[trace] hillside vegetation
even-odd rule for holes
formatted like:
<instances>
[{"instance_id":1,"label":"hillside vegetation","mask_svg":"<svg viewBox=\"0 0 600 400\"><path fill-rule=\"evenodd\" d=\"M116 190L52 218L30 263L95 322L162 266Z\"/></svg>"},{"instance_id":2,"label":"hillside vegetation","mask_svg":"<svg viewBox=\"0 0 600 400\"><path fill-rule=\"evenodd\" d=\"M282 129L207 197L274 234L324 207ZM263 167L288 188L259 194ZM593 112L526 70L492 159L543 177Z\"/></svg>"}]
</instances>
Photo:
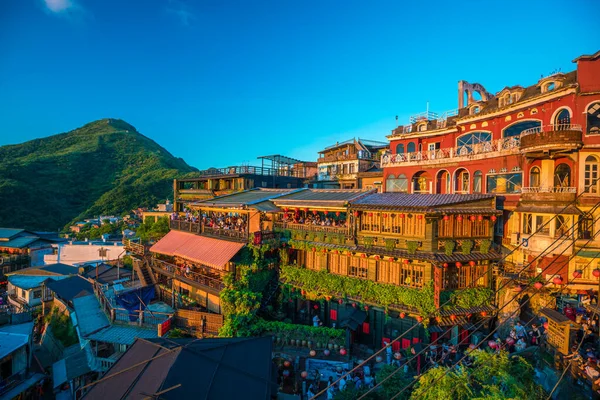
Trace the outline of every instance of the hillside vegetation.
<instances>
[{"instance_id":1,"label":"hillside vegetation","mask_svg":"<svg viewBox=\"0 0 600 400\"><path fill-rule=\"evenodd\" d=\"M104 119L87 124L72 131L19 144L0 147L0 227L14 227L38 230L57 230L75 220L105 214L121 214L139 206L153 206L161 200L172 197L172 179L196 171L181 159L175 157L155 142L139 133L134 127L124 121L115 119Z\"/></svg>"}]
</instances>

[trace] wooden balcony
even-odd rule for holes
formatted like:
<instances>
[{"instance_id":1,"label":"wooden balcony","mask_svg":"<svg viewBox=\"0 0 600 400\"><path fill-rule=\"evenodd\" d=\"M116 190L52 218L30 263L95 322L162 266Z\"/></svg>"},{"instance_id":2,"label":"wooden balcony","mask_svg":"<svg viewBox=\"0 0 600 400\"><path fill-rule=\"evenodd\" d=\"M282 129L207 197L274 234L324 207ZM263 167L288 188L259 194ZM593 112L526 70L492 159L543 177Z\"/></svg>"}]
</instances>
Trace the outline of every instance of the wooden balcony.
<instances>
[{"instance_id":1,"label":"wooden balcony","mask_svg":"<svg viewBox=\"0 0 600 400\"><path fill-rule=\"evenodd\" d=\"M201 289L213 294L218 294L224 287L222 280L198 273L194 271L190 270L190 272L183 271L176 265L157 259L153 259L150 264L154 271L172 278L175 278L193 286Z\"/></svg>"},{"instance_id":2,"label":"wooden balcony","mask_svg":"<svg viewBox=\"0 0 600 400\"><path fill-rule=\"evenodd\" d=\"M307 224L291 223L279 221L274 223L275 228L311 232L320 232L341 234L345 235L349 232L347 227L326 226Z\"/></svg>"},{"instance_id":3,"label":"wooden balcony","mask_svg":"<svg viewBox=\"0 0 600 400\"><path fill-rule=\"evenodd\" d=\"M562 202L569 203L575 200L577 193L576 187L521 187L521 200L526 201L549 202Z\"/></svg>"},{"instance_id":4,"label":"wooden balcony","mask_svg":"<svg viewBox=\"0 0 600 400\"><path fill-rule=\"evenodd\" d=\"M280 222L274 222L275 229L286 230L291 230L291 238L295 240L304 240L312 242L343 245L355 245L355 243L348 231L348 227L337 227L316 225L288 223L279 221Z\"/></svg>"},{"instance_id":5,"label":"wooden balcony","mask_svg":"<svg viewBox=\"0 0 600 400\"><path fill-rule=\"evenodd\" d=\"M553 124L532 128L521 132L520 147L527 157L538 158L544 158L557 153L567 152L579 149L583 146L582 135L583 137L581 125L569 124Z\"/></svg>"}]
</instances>

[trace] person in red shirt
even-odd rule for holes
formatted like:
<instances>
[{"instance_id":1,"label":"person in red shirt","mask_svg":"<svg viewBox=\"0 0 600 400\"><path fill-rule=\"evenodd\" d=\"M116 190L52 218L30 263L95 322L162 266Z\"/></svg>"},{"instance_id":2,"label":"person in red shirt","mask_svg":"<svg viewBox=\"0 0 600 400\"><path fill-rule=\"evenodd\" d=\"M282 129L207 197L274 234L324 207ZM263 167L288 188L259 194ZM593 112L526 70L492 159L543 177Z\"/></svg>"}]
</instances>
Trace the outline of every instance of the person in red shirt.
<instances>
[{"instance_id":1,"label":"person in red shirt","mask_svg":"<svg viewBox=\"0 0 600 400\"><path fill-rule=\"evenodd\" d=\"M571 305L567 303L563 311L566 317L573 321L575 321L576 316L575 309L571 307Z\"/></svg>"}]
</instances>

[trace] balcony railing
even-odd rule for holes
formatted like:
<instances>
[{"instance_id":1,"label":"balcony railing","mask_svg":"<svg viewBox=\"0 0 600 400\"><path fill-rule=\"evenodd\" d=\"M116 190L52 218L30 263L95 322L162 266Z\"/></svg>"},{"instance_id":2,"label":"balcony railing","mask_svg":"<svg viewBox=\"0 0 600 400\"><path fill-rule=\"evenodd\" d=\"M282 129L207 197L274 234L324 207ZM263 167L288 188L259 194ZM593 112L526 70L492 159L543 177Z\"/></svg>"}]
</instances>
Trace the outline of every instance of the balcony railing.
<instances>
[{"instance_id":1,"label":"balcony railing","mask_svg":"<svg viewBox=\"0 0 600 400\"><path fill-rule=\"evenodd\" d=\"M540 186L538 187L522 187L520 191L524 194L531 193L576 193L577 191L576 187L544 187Z\"/></svg>"},{"instance_id":2,"label":"balcony railing","mask_svg":"<svg viewBox=\"0 0 600 400\"><path fill-rule=\"evenodd\" d=\"M20 265L27 264L29 261L29 256L27 255L12 255L4 253L3 253L1 254L0 255L0 266L11 265Z\"/></svg>"},{"instance_id":3,"label":"balcony railing","mask_svg":"<svg viewBox=\"0 0 600 400\"><path fill-rule=\"evenodd\" d=\"M544 132L570 131L575 131L582 132L582 127L578 124L550 124L548 125L544 125L527 129L521 132L521 137L533 134L536 134Z\"/></svg>"},{"instance_id":4,"label":"balcony railing","mask_svg":"<svg viewBox=\"0 0 600 400\"><path fill-rule=\"evenodd\" d=\"M247 241L249 236L248 232L231 229L214 228L198 223L179 220L170 220L170 228L172 229L210 236L217 237L223 237L243 241Z\"/></svg>"},{"instance_id":5,"label":"balcony railing","mask_svg":"<svg viewBox=\"0 0 600 400\"><path fill-rule=\"evenodd\" d=\"M306 224L300 224L284 222L278 221L280 222L274 222L274 227L281 229L287 229L299 231L314 232L320 232L340 234L346 235L348 232L348 228L344 227L337 227L316 225Z\"/></svg>"},{"instance_id":6,"label":"balcony railing","mask_svg":"<svg viewBox=\"0 0 600 400\"><path fill-rule=\"evenodd\" d=\"M355 160L366 159L368 160L373 159L373 155L369 152L365 151L359 151L361 152L350 154L333 154L324 156L319 158L318 161L319 163L328 162L342 161Z\"/></svg>"},{"instance_id":7,"label":"balcony railing","mask_svg":"<svg viewBox=\"0 0 600 400\"><path fill-rule=\"evenodd\" d=\"M192 271L187 272L179 267L175 265L161 260L153 259L152 264L153 268L158 268L172 275L181 277L189 280L199 284L203 286L211 288L219 291L224 288L224 284L221 280L214 278Z\"/></svg>"},{"instance_id":8,"label":"balcony railing","mask_svg":"<svg viewBox=\"0 0 600 400\"><path fill-rule=\"evenodd\" d=\"M405 166L423 164L440 164L450 162L456 162L476 159L480 159L518 153L520 144L520 138L511 137L497 140L442 149L421 151L412 153L390 154L383 155L381 161L382 167L399 166Z\"/></svg>"},{"instance_id":9,"label":"balcony railing","mask_svg":"<svg viewBox=\"0 0 600 400\"><path fill-rule=\"evenodd\" d=\"M199 171L198 174L201 177L222 177L228 175L250 174L268 176L284 176L304 178L305 176L302 169L286 168L271 168L259 166L230 166L232 167L220 168L212 168L207 170Z\"/></svg>"}]
</instances>

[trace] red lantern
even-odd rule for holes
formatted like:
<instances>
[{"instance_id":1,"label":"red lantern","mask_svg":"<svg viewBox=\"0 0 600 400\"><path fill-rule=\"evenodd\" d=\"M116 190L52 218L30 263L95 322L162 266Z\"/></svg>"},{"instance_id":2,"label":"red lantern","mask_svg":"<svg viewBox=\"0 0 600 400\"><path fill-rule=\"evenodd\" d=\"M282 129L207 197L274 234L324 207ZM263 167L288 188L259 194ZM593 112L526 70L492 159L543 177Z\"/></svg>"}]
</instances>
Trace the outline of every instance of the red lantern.
<instances>
[{"instance_id":1,"label":"red lantern","mask_svg":"<svg viewBox=\"0 0 600 400\"><path fill-rule=\"evenodd\" d=\"M306 295L306 291L304 290L302 290L301 293L304 297Z\"/></svg>"},{"instance_id":2,"label":"red lantern","mask_svg":"<svg viewBox=\"0 0 600 400\"><path fill-rule=\"evenodd\" d=\"M322 252L325 253L328 251L324 248L323 250L322 248Z\"/></svg>"},{"instance_id":3,"label":"red lantern","mask_svg":"<svg viewBox=\"0 0 600 400\"><path fill-rule=\"evenodd\" d=\"M549 325L548 322L544 322L543 325L544 329L546 329L547 330Z\"/></svg>"},{"instance_id":4,"label":"red lantern","mask_svg":"<svg viewBox=\"0 0 600 400\"><path fill-rule=\"evenodd\" d=\"M421 316L417 316L416 319L420 324L423 320L423 317Z\"/></svg>"},{"instance_id":5,"label":"red lantern","mask_svg":"<svg viewBox=\"0 0 600 400\"><path fill-rule=\"evenodd\" d=\"M477 218L478 221L483 221L484 217L481 215L480 214Z\"/></svg>"},{"instance_id":6,"label":"red lantern","mask_svg":"<svg viewBox=\"0 0 600 400\"><path fill-rule=\"evenodd\" d=\"M495 215L492 215L490 218L490 219L492 222L496 222L497 218Z\"/></svg>"},{"instance_id":7,"label":"red lantern","mask_svg":"<svg viewBox=\"0 0 600 400\"><path fill-rule=\"evenodd\" d=\"M316 247L313 247L312 250L314 252L316 252Z\"/></svg>"},{"instance_id":8,"label":"red lantern","mask_svg":"<svg viewBox=\"0 0 600 400\"><path fill-rule=\"evenodd\" d=\"M308 375L308 372L306 371L302 371L301 373L301 377L304 379L306 379ZM312 354L312 351L311 352Z\"/></svg>"},{"instance_id":9,"label":"red lantern","mask_svg":"<svg viewBox=\"0 0 600 400\"><path fill-rule=\"evenodd\" d=\"M539 289L543 288L544 284L543 286L543 283L538 281L539 282L536 282L534 283L534 287L539 290Z\"/></svg>"},{"instance_id":10,"label":"red lantern","mask_svg":"<svg viewBox=\"0 0 600 400\"><path fill-rule=\"evenodd\" d=\"M600 278L600 269L597 268L592 271L593 276L598 278L599 276Z\"/></svg>"},{"instance_id":11,"label":"red lantern","mask_svg":"<svg viewBox=\"0 0 600 400\"><path fill-rule=\"evenodd\" d=\"M443 266L443 268L448 268L449 264L448 263L444 263Z\"/></svg>"},{"instance_id":12,"label":"red lantern","mask_svg":"<svg viewBox=\"0 0 600 400\"><path fill-rule=\"evenodd\" d=\"M486 317L487 316L487 312L486 311L482 311L481 314L482 317Z\"/></svg>"},{"instance_id":13,"label":"red lantern","mask_svg":"<svg viewBox=\"0 0 600 400\"><path fill-rule=\"evenodd\" d=\"M442 320L443 319L439 316L435 318L438 323L440 323Z\"/></svg>"},{"instance_id":14,"label":"red lantern","mask_svg":"<svg viewBox=\"0 0 600 400\"><path fill-rule=\"evenodd\" d=\"M334 254L339 254L339 250L334 250Z\"/></svg>"},{"instance_id":15,"label":"red lantern","mask_svg":"<svg viewBox=\"0 0 600 400\"><path fill-rule=\"evenodd\" d=\"M353 302L352 305L353 308L356 308L357 307L356 303Z\"/></svg>"},{"instance_id":16,"label":"red lantern","mask_svg":"<svg viewBox=\"0 0 600 400\"><path fill-rule=\"evenodd\" d=\"M393 262L394 260L394 258L393 257L389 257L388 261Z\"/></svg>"},{"instance_id":17,"label":"red lantern","mask_svg":"<svg viewBox=\"0 0 600 400\"><path fill-rule=\"evenodd\" d=\"M339 299L338 302L341 306L343 303L343 299Z\"/></svg>"},{"instance_id":18,"label":"red lantern","mask_svg":"<svg viewBox=\"0 0 600 400\"><path fill-rule=\"evenodd\" d=\"M362 253L364 254L361 254L362 259L363 258L366 258L366 254Z\"/></svg>"},{"instance_id":19,"label":"red lantern","mask_svg":"<svg viewBox=\"0 0 600 400\"><path fill-rule=\"evenodd\" d=\"M403 218L401 219L405 218L405 214L401 213L400 215L399 213L399 218Z\"/></svg>"},{"instance_id":20,"label":"red lantern","mask_svg":"<svg viewBox=\"0 0 600 400\"><path fill-rule=\"evenodd\" d=\"M370 310L369 309L369 308L366 304L364 307L365 312L366 311Z\"/></svg>"},{"instance_id":21,"label":"red lantern","mask_svg":"<svg viewBox=\"0 0 600 400\"><path fill-rule=\"evenodd\" d=\"M400 318L403 319L405 318L406 314L403 312L402 311L399 315Z\"/></svg>"},{"instance_id":22,"label":"red lantern","mask_svg":"<svg viewBox=\"0 0 600 400\"><path fill-rule=\"evenodd\" d=\"M284 211L287 213L289 210L290 209L286 207L285 209L284 207Z\"/></svg>"},{"instance_id":23,"label":"red lantern","mask_svg":"<svg viewBox=\"0 0 600 400\"><path fill-rule=\"evenodd\" d=\"M474 261L469 261L469 265L472 267L474 267L476 264L476 262Z\"/></svg>"},{"instance_id":24,"label":"red lantern","mask_svg":"<svg viewBox=\"0 0 600 400\"><path fill-rule=\"evenodd\" d=\"M476 219L476 217L474 216L470 216L470 221L474 222Z\"/></svg>"},{"instance_id":25,"label":"red lantern","mask_svg":"<svg viewBox=\"0 0 600 400\"><path fill-rule=\"evenodd\" d=\"M309 208L305 208L304 210L307 214L309 212Z\"/></svg>"},{"instance_id":26,"label":"red lantern","mask_svg":"<svg viewBox=\"0 0 600 400\"><path fill-rule=\"evenodd\" d=\"M324 353L325 356L329 356L330 354L330 350L326 349L325 349L323 353Z\"/></svg>"},{"instance_id":27,"label":"red lantern","mask_svg":"<svg viewBox=\"0 0 600 400\"><path fill-rule=\"evenodd\" d=\"M342 214L338 211L336 211L335 215L338 217Z\"/></svg>"},{"instance_id":28,"label":"red lantern","mask_svg":"<svg viewBox=\"0 0 600 400\"><path fill-rule=\"evenodd\" d=\"M380 260L380 256L378 255L377 254L374 258L377 260Z\"/></svg>"},{"instance_id":29,"label":"red lantern","mask_svg":"<svg viewBox=\"0 0 600 400\"><path fill-rule=\"evenodd\" d=\"M291 366L291 362L289 360L285 360L287 361L284 361L284 365L285 367L289 367Z\"/></svg>"},{"instance_id":30,"label":"red lantern","mask_svg":"<svg viewBox=\"0 0 600 400\"><path fill-rule=\"evenodd\" d=\"M573 277L577 279L577 278L581 278L582 276L582 271L580 270L575 270L573 273Z\"/></svg>"},{"instance_id":31,"label":"red lantern","mask_svg":"<svg viewBox=\"0 0 600 400\"><path fill-rule=\"evenodd\" d=\"M319 306L315 304L313 307L315 310L318 310Z\"/></svg>"},{"instance_id":32,"label":"red lantern","mask_svg":"<svg viewBox=\"0 0 600 400\"><path fill-rule=\"evenodd\" d=\"M310 350L309 355L313 357L316 356L316 350L312 349L314 350Z\"/></svg>"},{"instance_id":33,"label":"red lantern","mask_svg":"<svg viewBox=\"0 0 600 400\"><path fill-rule=\"evenodd\" d=\"M443 218L443 220L448 221L449 220L449 216L448 215L444 215Z\"/></svg>"},{"instance_id":34,"label":"red lantern","mask_svg":"<svg viewBox=\"0 0 600 400\"><path fill-rule=\"evenodd\" d=\"M419 214L418 216L417 214L417 219L420 220L424 219L423 218L423 215Z\"/></svg>"},{"instance_id":35,"label":"red lantern","mask_svg":"<svg viewBox=\"0 0 600 400\"><path fill-rule=\"evenodd\" d=\"M354 217L358 217L359 216L359 212L358 211L354 211Z\"/></svg>"},{"instance_id":36,"label":"red lantern","mask_svg":"<svg viewBox=\"0 0 600 400\"><path fill-rule=\"evenodd\" d=\"M463 218L461 215L458 215L456 218L457 221L460 222L464 219Z\"/></svg>"},{"instance_id":37,"label":"red lantern","mask_svg":"<svg viewBox=\"0 0 600 400\"><path fill-rule=\"evenodd\" d=\"M340 351L340 355L344 356L348 353L347 352L345 348L341 348Z\"/></svg>"},{"instance_id":38,"label":"red lantern","mask_svg":"<svg viewBox=\"0 0 600 400\"><path fill-rule=\"evenodd\" d=\"M329 301L331 300L331 296L325 296L326 300Z\"/></svg>"},{"instance_id":39,"label":"red lantern","mask_svg":"<svg viewBox=\"0 0 600 400\"><path fill-rule=\"evenodd\" d=\"M451 320L454 321L455 321L457 317L455 316L457 315L452 314L450 317Z\"/></svg>"},{"instance_id":40,"label":"red lantern","mask_svg":"<svg viewBox=\"0 0 600 400\"><path fill-rule=\"evenodd\" d=\"M387 218L387 214L383 213L385 214L382 214L383 218Z\"/></svg>"},{"instance_id":41,"label":"red lantern","mask_svg":"<svg viewBox=\"0 0 600 400\"><path fill-rule=\"evenodd\" d=\"M369 217L373 217L373 213L372 212L368 214Z\"/></svg>"},{"instance_id":42,"label":"red lantern","mask_svg":"<svg viewBox=\"0 0 600 400\"><path fill-rule=\"evenodd\" d=\"M317 215L318 213L318 211L316 210L314 210L312 211L313 215Z\"/></svg>"},{"instance_id":43,"label":"red lantern","mask_svg":"<svg viewBox=\"0 0 600 400\"><path fill-rule=\"evenodd\" d=\"M404 259L403 262L405 264L409 264L410 262L410 260L406 259Z\"/></svg>"},{"instance_id":44,"label":"red lantern","mask_svg":"<svg viewBox=\"0 0 600 400\"><path fill-rule=\"evenodd\" d=\"M328 211L326 210L322 213L324 213L324 215L328 215Z\"/></svg>"},{"instance_id":45,"label":"red lantern","mask_svg":"<svg viewBox=\"0 0 600 400\"><path fill-rule=\"evenodd\" d=\"M460 262L456 262L455 264L457 268L461 268L462 267L462 263Z\"/></svg>"},{"instance_id":46,"label":"red lantern","mask_svg":"<svg viewBox=\"0 0 600 400\"><path fill-rule=\"evenodd\" d=\"M558 276L553 279L553 283L556 285L561 285L563 282L562 278L559 276Z\"/></svg>"}]
</instances>

